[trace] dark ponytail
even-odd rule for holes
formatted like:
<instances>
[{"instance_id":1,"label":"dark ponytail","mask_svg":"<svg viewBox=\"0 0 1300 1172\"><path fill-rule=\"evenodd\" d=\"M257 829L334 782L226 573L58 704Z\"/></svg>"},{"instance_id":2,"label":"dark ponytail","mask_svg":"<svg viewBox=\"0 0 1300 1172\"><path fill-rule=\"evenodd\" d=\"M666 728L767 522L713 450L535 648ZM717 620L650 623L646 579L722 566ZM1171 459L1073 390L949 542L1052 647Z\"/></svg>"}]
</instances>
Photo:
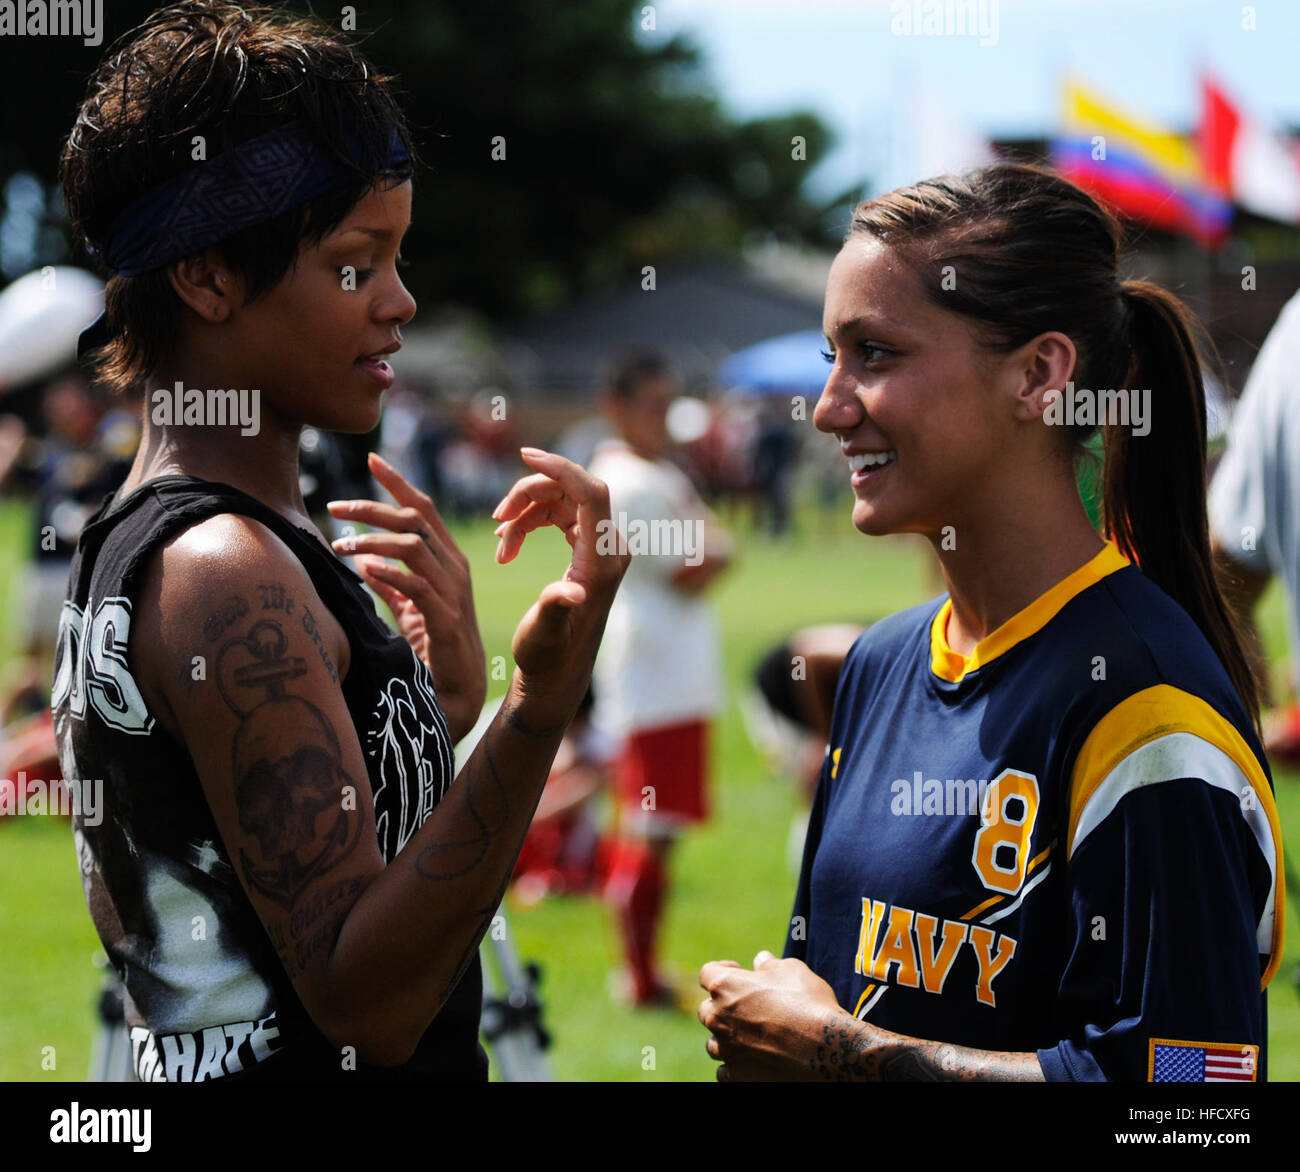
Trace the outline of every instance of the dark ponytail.
<instances>
[{"instance_id":1,"label":"dark ponytail","mask_svg":"<svg viewBox=\"0 0 1300 1172\"><path fill-rule=\"evenodd\" d=\"M1003 162L960 176L943 176L878 196L856 208L848 236L868 235L890 246L921 273L926 294L943 308L963 314L978 324L980 343L995 351L1011 352L1044 332L1062 331L1076 344L1074 380L1090 388L1148 389L1157 426L1137 437L1126 427L1105 427L1104 526L1116 546L1189 614L1221 660L1255 727L1259 726L1258 687L1242 637L1213 576L1206 511L1206 410L1200 363L1193 338L1201 333L1195 320L1176 297L1150 282L1118 280L1121 227L1114 215L1082 189L1047 168ZM1066 429L1076 460L1097 428L1082 425ZM948 267L960 274L955 283L939 279Z\"/></svg>"},{"instance_id":2,"label":"dark ponytail","mask_svg":"<svg viewBox=\"0 0 1300 1172\"><path fill-rule=\"evenodd\" d=\"M1104 525L1117 547L1192 617L1226 668L1255 726L1259 727L1258 683L1245 651L1243 636L1215 580L1208 530L1206 468L1206 406L1200 360L1193 339L1201 329L1183 303L1161 287L1148 281L1130 280L1122 283L1132 358L1125 387L1152 394L1150 433L1135 437L1127 427L1105 427Z\"/></svg>"}]
</instances>

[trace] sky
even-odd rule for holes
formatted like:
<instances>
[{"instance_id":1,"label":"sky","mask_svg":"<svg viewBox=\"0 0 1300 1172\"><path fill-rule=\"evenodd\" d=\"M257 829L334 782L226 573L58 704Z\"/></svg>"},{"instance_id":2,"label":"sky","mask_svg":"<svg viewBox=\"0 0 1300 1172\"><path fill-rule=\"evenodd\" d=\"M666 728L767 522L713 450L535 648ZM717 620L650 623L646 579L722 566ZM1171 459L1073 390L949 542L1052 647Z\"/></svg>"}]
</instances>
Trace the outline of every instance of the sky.
<instances>
[{"instance_id":1,"label":"sky","mask_svg":"<svg viewBox=\"0 0 1300 1172\"><path fill-rule=\"evenodd\" d=\"M810 178L811 193L830 197L875 175L889 175L899 164L899 114L911 96L923 91L986 137L1049 135L1058 119L1061 77L1072 74L1136 113L1180 131L1193 130L1199 117L1198 76L1208 68L1241 103L1268 119L1300 128L1300 0L1020 0L963 0L978 15L977 35L900 35L905 15L943 10L955 0L660 0L653 4L655 29L641 36L684 34L702 50L706 73L728 111L741 119L811 107L836 131L839 145Z\"/></svg>"}]
</instances>

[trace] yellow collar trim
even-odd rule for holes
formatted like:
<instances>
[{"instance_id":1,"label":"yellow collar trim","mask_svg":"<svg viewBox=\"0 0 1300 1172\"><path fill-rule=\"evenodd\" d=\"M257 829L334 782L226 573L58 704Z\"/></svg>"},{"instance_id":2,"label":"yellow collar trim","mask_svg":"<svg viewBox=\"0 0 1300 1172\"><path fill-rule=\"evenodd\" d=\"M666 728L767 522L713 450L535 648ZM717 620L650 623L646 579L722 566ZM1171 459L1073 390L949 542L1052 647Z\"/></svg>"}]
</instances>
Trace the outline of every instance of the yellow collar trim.
<instances>
[{"instance_id":1,"label":"yellow collar trim","mask_svg":"<svg viewBox=\"0 0 1300 1172\"><path fill-rule=\"evenodd\" d=\"M948 646L946 631L952 607L951 598L946 599L931 624L931 666L933 673L948 682L958 682L968 673L984 665L1041 629L1074 597L1106 576L1128 565L1128 561L1111 541L1089 561L1052 587L978 643L967 658Z\"/></svg>"}]
</instances>

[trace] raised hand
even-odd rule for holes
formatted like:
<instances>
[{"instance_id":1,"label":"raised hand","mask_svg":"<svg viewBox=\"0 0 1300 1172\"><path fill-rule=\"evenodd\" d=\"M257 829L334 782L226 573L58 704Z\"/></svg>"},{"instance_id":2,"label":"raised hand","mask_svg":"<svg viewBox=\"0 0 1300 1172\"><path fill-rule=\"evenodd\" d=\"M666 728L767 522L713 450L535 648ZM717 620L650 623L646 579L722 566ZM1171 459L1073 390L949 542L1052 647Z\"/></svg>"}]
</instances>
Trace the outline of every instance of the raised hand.
<instances>
[{"instance_id":1,"label":"raised hand","mask_svg":"<svg viewBox=\"0 0 1300 1172\"><path fill-rule=\"evenodd\" d=\"M453 742L464 736L476 722L486 697L487 684L484 652L474 608L468 560L456 545L428 495L418 490L376 453L369 454L369 467L376 480L394 497L396 505L364 500L328 502L328 510L337 519L374 526L391 532L373 532L335 539L332 547L341 554L355 554L358 573L391 608L399 630L431 672ZM399 559L407 568L388 563L385 558Z\"/></svg>"},{"instance_id":2,"label":"raised hand","mask_svg":"<svg viewBox=\"0 0 1300 1172\"><path fill-rule=\"evenodd\" d=\"M497 561L504 564L514 559L528 534L548 524L561 529L572 549L571 562L563 578L546 586L517 628L512 648L517 670L517 682L530 708L541 720L567 723L580 702L588 681L610 605L631 558L615 540L600 540L612 531L608 487L581 467L560 456L533 448L523 448L520 455L535 474L519 478L491 515L499 521Z\"/></svg>"}]
</instances>

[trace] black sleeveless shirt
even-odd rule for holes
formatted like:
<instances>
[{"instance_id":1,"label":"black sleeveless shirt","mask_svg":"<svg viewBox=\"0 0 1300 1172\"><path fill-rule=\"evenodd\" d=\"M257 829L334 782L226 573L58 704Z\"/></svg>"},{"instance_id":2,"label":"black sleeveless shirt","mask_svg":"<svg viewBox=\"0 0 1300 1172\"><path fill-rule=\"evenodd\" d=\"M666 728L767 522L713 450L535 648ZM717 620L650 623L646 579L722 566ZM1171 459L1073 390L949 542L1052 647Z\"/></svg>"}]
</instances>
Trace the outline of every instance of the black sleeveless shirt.
<instances>
[{"instance_id":1,"label":"black sleeveless shirt","mask_svg":"<svg viewBox=\"0 0 1300 1172\"><path fill-rule=\"evenodd\" d=\"M406 642L379 618L360 578L315 536L231 485L170 474L146 483L118 502L108 496L80 534L59 626L52 704L62 774L103 795L97 804L82 800L73 822L83 886L94 924L126 991L126 1015L136 1076L144 1081L394 1079L486 1079L487 1059L478 1041L483 975L477 958L426 1032L410 1062L395 1068L368 1067L330 1045L306 1013L234 870L187 751L153 719L132 676L131 617L138 589L152 552L176 534L216 514L242 514L260 521L300 559L320 598L348 635L352 659L341 688L366 761L382 855L390 863L439 802L455 776L452 744L430 673ZM317 620L302 603L291 617L311 635ZM230 599L235 612L257 606L256 595Z\"/></svg>"}]
</instances>

